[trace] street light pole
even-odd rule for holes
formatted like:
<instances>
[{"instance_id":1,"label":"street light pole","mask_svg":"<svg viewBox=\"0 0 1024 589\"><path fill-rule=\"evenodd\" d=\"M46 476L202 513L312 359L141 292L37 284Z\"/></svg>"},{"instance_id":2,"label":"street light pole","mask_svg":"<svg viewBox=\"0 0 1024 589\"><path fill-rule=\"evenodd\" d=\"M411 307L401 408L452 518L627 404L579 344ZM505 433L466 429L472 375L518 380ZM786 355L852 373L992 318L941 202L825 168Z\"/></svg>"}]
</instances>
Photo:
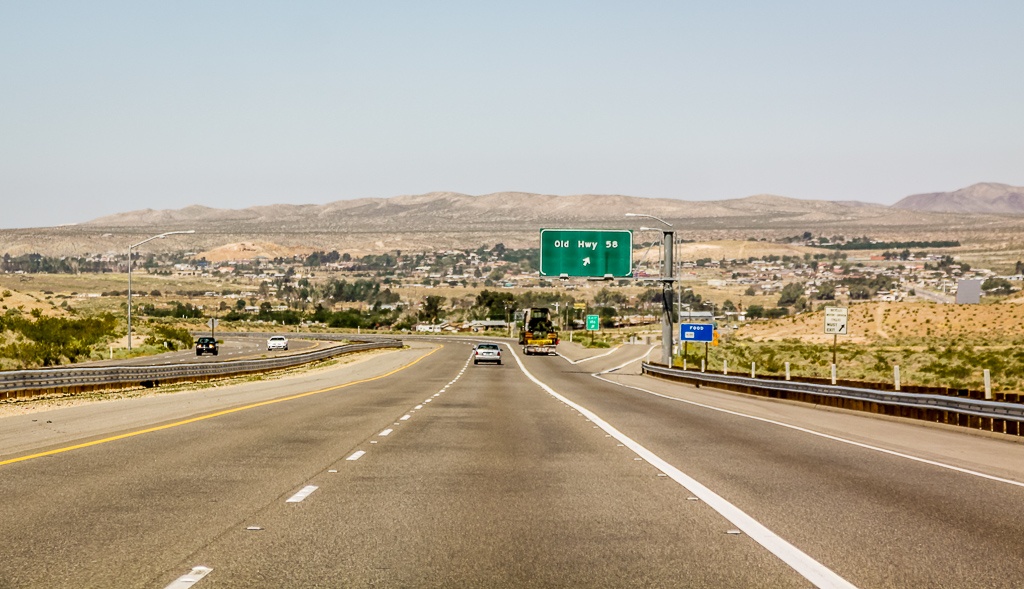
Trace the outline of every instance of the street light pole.
<instances>
[{"instance_id":1,"label":"street light pole","mask_svg":"<svg viewBox=\"0 0 1024 589\"><path fill-rule=\"evenodd\" d=\"M672 284L675 280L674 273L673 251L674 247L674 230L672 224L652 215L633 213L626 213L624 216L650 218L656 220L667 226L670 229L662 229L664 242L663 247L663 273L662 281L663 285L662 330L662 363L669 367L672 367L673 327L673 320L672 315L674 290Z\"/></svg>"},{"instance_id":2,"label":"street light pole","mask_svg":"<svg viewBox=\"0 0 1024 589\"><path fill-rule=\"evenodd\" d=\"M132 255L132 249L155 239L162 239L167 236L178 234L194 234L195 230L189 230L185 231L176 231L166 232L146 239L140 242L128 246L128 294L127 299L128 303L127 316L128 346L129 352L132 348Z\"/></svg>"}]
</instances>

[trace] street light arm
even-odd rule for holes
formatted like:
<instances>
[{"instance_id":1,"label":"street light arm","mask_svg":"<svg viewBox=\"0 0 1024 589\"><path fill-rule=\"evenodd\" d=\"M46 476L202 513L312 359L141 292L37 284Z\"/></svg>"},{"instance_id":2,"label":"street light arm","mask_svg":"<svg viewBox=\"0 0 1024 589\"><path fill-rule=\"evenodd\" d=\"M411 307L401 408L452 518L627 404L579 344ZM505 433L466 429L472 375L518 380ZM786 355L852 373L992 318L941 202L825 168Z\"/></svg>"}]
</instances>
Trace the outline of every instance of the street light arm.
<instances>
[{"instance_id":1,"label":"street light arm","mask_svg":"<svg viewBox=\"0 0 1024 589\"><path fill-rule=\"evenodd\" d=\"M134 248L156 239L161 239L165 237L170 235L181 234L194 234L196 230L188 230L186 231L172 231L163 233L146 239L138 243L129 246L129 251Z\"/></svg>"},{"instance_id":2,"label":"street light arm","mask_svg":"<svg viewBox=\"0 0 1024 589\"><path fill-rule=\"evenodd\" d=\"M636 213L625 213L625 217L637 217L648 218L656 220L671 228L673 225L662 219L653 215Z\"/></svg>"}]
</instances>

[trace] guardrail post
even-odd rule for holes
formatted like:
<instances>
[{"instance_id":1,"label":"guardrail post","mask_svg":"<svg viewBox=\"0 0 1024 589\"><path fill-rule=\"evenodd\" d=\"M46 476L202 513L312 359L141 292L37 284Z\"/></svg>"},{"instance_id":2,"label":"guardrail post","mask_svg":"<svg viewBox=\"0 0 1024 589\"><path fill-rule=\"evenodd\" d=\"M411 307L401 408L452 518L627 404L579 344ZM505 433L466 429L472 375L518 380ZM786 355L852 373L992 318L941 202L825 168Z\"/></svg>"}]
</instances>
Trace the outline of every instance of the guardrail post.
<instances>
[{"instance_id":1,"label":"guardrail post","mask_svg":"<svg viewBox=\"0 0 1024 589\"><path fill-rule=\"evenodd\" d=\"M790 364L789 362L785 362L785 380L788 381L790 380Z\"/></svg>"},{"instance_id":2,"label":"guardrail post","mask_svg":"<svg viewBox=\"0 0 1024 589\"><path fill-rule=\"evenodd\" d=\"M834 385L836 384L836 371L837 373L836 365L834 362L831 366L831 384Z\"/></svg>"},{"instance_id":3,"label":"guardrail post","mask_svg":"<svg viewBox=\"0 0 1024 589\"><path fill-rule=\"evenodd\" d=\"M985 399L990 400L993 398L991 388L991 384L990 369L984 369L983 373L984 377L984 383Z\"/></svg>"},{"instance_id":4,"label":"guardrail post","mask_svg":"<svg viewBox=\"0 0 1024 589\"><path fill-rule=\"evenodd\" d=\"M727 360L723 360L723 375L727 375L728 373L728 364Z\"/></svg>"},{"instance_id":5,"label":"guardrail post","mask_svg":"<svg viewBox=\"0 0 1024 589\"><path fill-rule=\"evenodd\" d=\"M894 365L894 391L900 391L900 385L901 387L900 378L900 369L899 365Z\"/></svg>"},{"instance_id":6,"label":"guardrail post","mask_svg":"<svg viewBox=\"0 0 1024 589\"><path fill-rule=\"evenodd\" d=\"M751 362L751 378L756 378L756 362Z\"/></svg>"}]
</instances>

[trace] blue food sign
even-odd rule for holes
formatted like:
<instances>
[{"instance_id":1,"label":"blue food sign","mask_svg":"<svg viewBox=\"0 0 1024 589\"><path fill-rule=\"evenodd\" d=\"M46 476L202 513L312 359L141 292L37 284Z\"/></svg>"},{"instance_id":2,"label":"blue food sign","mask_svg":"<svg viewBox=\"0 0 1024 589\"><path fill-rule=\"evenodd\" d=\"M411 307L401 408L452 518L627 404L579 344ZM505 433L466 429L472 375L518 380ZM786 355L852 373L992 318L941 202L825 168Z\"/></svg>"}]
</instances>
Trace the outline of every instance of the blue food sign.
<instances>
[{"instance_id":1,"label":"blue food sign","mask_svg":"<svg viewBox=\"0 0 1024 589\"><path fill-rule=\"evenodd\" d=\"M714 325L709 323L680 323L680 342L713 342Z\"/></svg>"}]
</instances>

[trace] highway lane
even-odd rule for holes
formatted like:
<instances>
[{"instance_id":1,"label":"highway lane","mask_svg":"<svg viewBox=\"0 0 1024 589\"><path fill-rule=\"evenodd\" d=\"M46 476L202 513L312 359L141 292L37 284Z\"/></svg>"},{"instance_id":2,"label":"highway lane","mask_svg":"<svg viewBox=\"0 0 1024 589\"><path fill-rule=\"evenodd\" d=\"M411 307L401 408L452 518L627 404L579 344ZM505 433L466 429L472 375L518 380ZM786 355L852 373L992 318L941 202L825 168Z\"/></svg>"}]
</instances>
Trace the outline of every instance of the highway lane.
<instances>
[{"instance_id":1,"label":"highway lane","mask_svg":"<svg viewBox=\"0 0 1024 589\"><path fill-rule=\"evenodd\" d=\"M0 466L0 536L18 540L4 546L0 572L10 587L118 586L165 587L198 564L214 568L201 586L336 586L344 584L559 586L620 586L641 581L652 586L674 586L683 578L697 585L742 585L768 579L775 586L805 587L800 577L745 538L729 535L721 518L671 485L580 416L527 381L514 365L471 366L468 345L448 342L443 349L386 378L88 447ZM286 501L308 485L320 487L299 504ZM284 378L281 394L293 394L309 387L289 385Z\"/></svg>"},{"instance_id":2,"label":"highway lane","mask_svg":"<svg viewBox=\"0 0 1024 589\"><path fill-rule=\"evenodd\" d=\"M0 537L16 539L0 548L0 587L166 587L197 565L213 569L195 587L324 586L811 586L807 578L738 528L705 495L676 483L674 468L692 477L809 557L835 587L844 579L860 587L1013 587L1021 574L1022 488L1008 482L986 479L754 419L760 417L882 446L1019 481L1024 479L1021 445L923 426L682 386L635 375L635 363L600 380L590 375L644 355L647 347L627 346L575 365L559 357L522 357L525 366L574 408L528 379L507 351L504 366L471 365L468 344L448 339L437 352L428 341L348 367L201 394L167 395L159 402L102 404L0 420ZM4 465L11 458L206 415L227 407L234 412L76 450ZM7 450L33 428L51 433ZM652 454L635 453L634 442ZM645 388L668 398L622 386Z\"/></svg>"},{"instance_id":3,"label":"highway lane","mask_svg":"<svg viewBox=\"0 0 1024 589\"><path fill-rule=\"evenodd\" d=\"M284 496L182 563L184 569L201 564L215 570L203 583L205 587L308 586L518 587L741 586L806 587L805 581L745 537L728 534L726 522L630 453L580 415L526 380L515 364L472 366L464 349L454 357L461 364L451 380L424 391L424 398L399 418L349 450L353 453L303 484L317 487L304 501L289 504Z\"/></svg>"},{"instance_id":4,"label":"highway lane","mask_svg":"<svg viewBox=\"0 0 1024 589\"><path fill-rule=\"evenodd\" d=\"M340 344L333 342L289 339L289 350L285 351L278 350L268 351L266 347L266 339L251 337L237 337L218 335L218 340L222 340L217 357L207 353L197 357L194 347L187 350L172 351L152 356L143 356L125 359L105 360L79 363L75 366L158 366L207 362L221 362L229 360L254 359L311 351L320 347Z\"/></svg>"},{"instance_id":5,"label":"highway lane","mask_svg":"<svg viewBox=\"0 0 1024 589\"><path fill-rule=\"evenodd\" d=\"M1017 587L1024 569L1024 445L1013 439L976 436L962 430L777 401L670 383L621 371L602 377L636 389L608 386L600 380L585 388L562 366L530 362L539 377L598 414L613 416L616 427L711 489L857 586L870 587ZM603 370L617 365L630 354L625 350L600 366L588 365L586 371Z\"/></svg>"},{"instance_id":6,"label":"highway lane","mask_svg":"<svg viewBox=\"0 0 1024 589\"><path fill-rule=\"evenodd\" d=\"M204 402L194 409L186 405L195 399L182 398L182 409L168 419L157 411L149 415L146 427L180 425L122 439L109 439L140 431L137 419L126 429L119 414L128 412L134 421L137 405L113 402L66 409L62 415L88 409L105 423L105 432L72 430L61 439L47 439L35 452L53 451L69 445L107 441L97 445L9 464L2 463L33 452L25 449L13 455L0 450L0 492L10 493L0 505L0 537L7 539L0 551L0 587L153 587L167 584L156 581L188 554L213 539L337 459L341 450L363 439L381 423L390 423L420 394L419 383L442 379L450 370L434 366L399 370L430 352L431 347L380 355L381 360L262 383L225 387L236 391L216 406ZM5 423L49 419L49 412L3 418ZM189 423L182 423L230 409L241 410ZM3 428L0 448L6 448L7 427ZM324 373L334 376L331 383L323 383ZM277 399L282 402L252 406Z\"/></svg>"}]
</instances>

